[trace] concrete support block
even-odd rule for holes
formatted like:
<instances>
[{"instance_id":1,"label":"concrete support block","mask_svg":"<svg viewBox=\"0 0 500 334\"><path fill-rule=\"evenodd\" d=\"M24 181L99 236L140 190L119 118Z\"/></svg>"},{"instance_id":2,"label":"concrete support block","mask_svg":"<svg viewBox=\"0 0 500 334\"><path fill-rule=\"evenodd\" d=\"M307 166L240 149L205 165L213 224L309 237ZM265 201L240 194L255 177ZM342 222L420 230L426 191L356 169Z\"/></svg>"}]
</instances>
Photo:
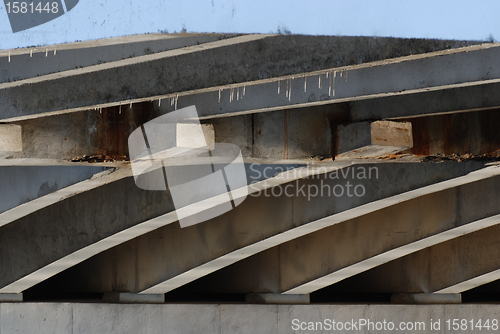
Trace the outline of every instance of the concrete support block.
<instances>
[{"instance_id":1,"label":"concrete support block","mask_svg":"<svg viewBox=\"0 0 500 334\"><path fill-rule=\"evenodd\" d=\"M462 298L460 293L456 294L452 293L447 294L429 293L418 293L414 294L404 293L399 293L391 295L391 303L398 304L458 304L462 302Z\"/></svg>"},{"instance_id":2,"label":"concrete support block","mask_svg":"<svg viewBox=\"0 0 500 334\"><path fill-rule=\"evenodd\" d=\"M372 123L371 124L371 145L397 146L401 146L411 148L413 145L412 128L412 124L408 122L377 121Z\"/></svg>"},{"instance_id":3,"label":"concrete support block","mask_svg":"<svg viewBox=\"0 0 500 334\"><path fill-rule=\"evenodd\" d=\"M370 123L368 122L357 122L343 125L339 125L336 130L336 155L356 149L361 147L366 146L371 144Z\"/></svg>"},{"instance_id":4,"label":"concrete support block","mask_svg":"<svg viewBox=\"0 0 500 334\"><path fill-rule=\"evenodd\" d=\"M20 152L22 149L22 141L21 126L13 124L0 124L0 151L16 152Z\"/></svg>"},{"instance_id":5,"label":"concrete support block","mask_svg":"<svg viewBox=\"0 0 500 334\"><path fill-rule=\"evenodd\" d=\"M123 292L106 292L103 296L103 301L113 303L135 303L156 304L160 304L165 302L165 294L138 294Z\"/></svg>"},{"instance_id":6,"label":"concrete support block","mask_svg":"<svg viewBox=\"0 0 500 334\"><path fill-rule=\"evenodd\" d=\"M246 303L261 304L310 304L310 294L271 294L263 293L261 294L246 294Z\"/></svg>"},{"instance_id":7,"label":"concrete support block","mask_svg":"<svg viewBox=\"0 0 500 334\"><path fill-rule=\"evenodd\" d=\"M22 302L23 300L23 294L21 293L0 293L0 302Z\"/></svg>"}]
</instances>

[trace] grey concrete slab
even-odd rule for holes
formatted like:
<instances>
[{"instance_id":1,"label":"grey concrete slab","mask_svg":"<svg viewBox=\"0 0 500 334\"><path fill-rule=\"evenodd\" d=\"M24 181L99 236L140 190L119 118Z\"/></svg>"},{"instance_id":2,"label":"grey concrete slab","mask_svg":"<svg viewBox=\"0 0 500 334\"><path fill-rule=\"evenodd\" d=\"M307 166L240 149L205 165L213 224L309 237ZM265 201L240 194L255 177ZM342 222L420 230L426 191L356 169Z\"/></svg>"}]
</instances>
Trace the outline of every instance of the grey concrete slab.
<instances>
[{"instance_id":1,"label":"grey concrete slab","mask_svg":"<svg viewBox=\"0 0 500 334\"><path fill-rule=\"evenodd\" d=\"M408 41L386 38L368 38L292 36L248 35L166 52L108 63L77 70L71 70L16 82L0 84L0 101L9 107L0 114L0 119L19 120L38 114L116 105L162 98L166 99L162 105L166 111L194 101L179 93L212 87L210 91L199 93L208 95L199 106L204 108L199 112L203 116L217 115L222 110L223 114L252 109L297 106L312 99L312 105L328 102L328 84L316 86L311 82L308 93L297 95L304 87L304 72L313 81L318 81L318 76L335 71L334 68L407 55L417 52L427 52L476 43L415 40ZM370 94L369 90L361 92L350 91L358 78L354 73L355 80L343 88L337 86L335 99ZM284 75L297 76L296 80L283 78L281 94L277 94L278 79L248 83L255 80L280 77ZM227 86L219 104L219 86L238 84L239 89ZM285 79L289 79L293 93L288 97ZM310 49L315 49L315 59L310 58ZM26 95L38 97L35 99L24 99ZM310 71L333 69L316 73ZM344 86L342 78L337 84ZM337 68L339 77L342 70ZM245 84L250 91L245 91ZM246 105L248 100L252 105Z\"/></svg>"},{"instance_id":2,"label":"grey concrete slab","mask_svg":"<svg viewBox=\"0 0 500 334\"><path fill-rule=\"evenodd\" d=\"M27 304L22 303L18 304L1 304L0 311L0 333L39 333L43 334L56 333L73 333L73 306L68 304L55 304L48 307L41 307L37 304Z\"/></svg>"},{"instance_id":3,"label":"grey concrete slab","mask_svg":"<svg viewBox=\"0 0 500 334\"><path fill-rule=\"evenodd\" d=\"M265 306L249 305L240 305L237 307L230 305L220 305L221 329L221 334L240 334L263 333L274 333L278 332L278 325L279 321L278 314L278 306L273 306L269 305Z\"/></svg>"},{"instance_id":4,"label":"grey concrete slab","mask_svg":"<svg viewBox=\"0 0 500 334\"><path fill-rule=\"evenodd\" d=\"M163 309L154 305L123 305L101 304L64 304L73 310L71 331L67 333L117 333L146 333L151 334L164 332L162 324L164 316ZM51 309L53 306L49 304L44 307Z\"/></svg>"},{"instance_id":5,"label":"grey concrete slab","mask_svg":"<svg viewBox=\"0 0 500 334\"><path fill-rule=\"evenodd\" d=\"M500 306L492 304L448 305L284 305L280 306L260 305L240 305L234 304L216 305L212 304L132 305L30 303L16 305L8 304L0 304L0 329L2 334L22 333L71 333L75 334L92 333L167 333L171 334L200 333L214 334L267 333L311 333L313 328L317 333L330 333L334 331L356 333L388 333L396 331L417 333L494 332L491 326L492 320L496 325L500 314ZM468 329L453 330L453 319L465 320ZM491 330L475 328L479 318L483 325L487 319ZM388 326L393 326L394 330L387 330ZM475 326L471 328L471 320ZM351 329L353 322L355 327Z\"/></svg>"},{"instance_id":6,"label":"grey concrete slab","mask_svg":"<svg viewBox=\"0 0 500 334\"><path fill-rule=\"evenodd\" d=\"M233 36L232 35L212 34L182 34L155 34L137 35L81 42L0 51L0 83L16 81L68 70L96 65L109 62L156 53L179 48L215 41Z\"/></svg>"}]
</instances>

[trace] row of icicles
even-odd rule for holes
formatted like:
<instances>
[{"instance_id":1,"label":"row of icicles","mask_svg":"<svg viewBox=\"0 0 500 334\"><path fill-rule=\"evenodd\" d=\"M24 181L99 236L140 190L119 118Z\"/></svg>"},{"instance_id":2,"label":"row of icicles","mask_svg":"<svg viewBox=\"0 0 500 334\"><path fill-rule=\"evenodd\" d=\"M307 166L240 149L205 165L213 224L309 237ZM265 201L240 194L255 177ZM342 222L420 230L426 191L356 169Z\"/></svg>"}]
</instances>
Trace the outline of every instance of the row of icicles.
<instances>
[{"instance_id":1,"label":"row of icicles","mask_svg":"<svg viewBox=\"0 0 500 334\"><path fill-rule=\"evenodd\" d=\"M11 60L11 53L9 50L8 57L8 61L10 64ZM47 58L48 56L49 50L47 49L46 48L45 55ZM33 50L30 50L30 59L33 55ZM57 51L55 48L54 51L54 57L57 53Z\"/></svg>"}]
</instances>

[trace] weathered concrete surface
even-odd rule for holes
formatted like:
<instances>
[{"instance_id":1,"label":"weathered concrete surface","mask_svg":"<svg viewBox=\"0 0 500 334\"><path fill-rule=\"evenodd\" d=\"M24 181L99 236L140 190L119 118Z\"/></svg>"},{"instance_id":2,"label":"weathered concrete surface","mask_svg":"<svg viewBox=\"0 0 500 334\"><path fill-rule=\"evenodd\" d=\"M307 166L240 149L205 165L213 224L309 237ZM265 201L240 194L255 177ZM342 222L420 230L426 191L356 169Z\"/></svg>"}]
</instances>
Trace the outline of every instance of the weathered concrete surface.
<instances>
[{"instance_id":1,"label":"weathered concrete surface","mask_svg":"<svg viewBox=\"0 0 500 334\"><path fill-rule=\"evenodd\" d=\"M274 197L269 190L249 197L235 209L208 222L183 229L174 224L163 227L156 231L132 240L99 255L55 277L44 285L46 289L58 289L66 291L112 291L118 288L123 291L157 293L168 291L273 246L275 241L267 245L265 239L276 235L276 242L281 243L280 234L291 229L323 217L352 208L377 199L456 176L463 175L466 164L389 164L359 165L366 168L378 166L379 170L378 180L353 180L350 171L344 180L310 178L291 182L283 179L283 186L291 184L292 197L282 196ZM323 182L331 186L349 181L366 186L366 196L355 197L309 196L301 193L295 194L295 189ZM299 168L284 175L300 175ZM263 292L273 291L273 286L269 285L267 291L258 291ZM159 286L150 289L155 283ZM242 247L249 246L248 251Z\"/></svg>"},{"instance_id":2,"label":"weathered concrete surface","mask_svg":"<svg viewBox=\"0 0 500 334\"><path fill-rule=\"evenodd\" d=\"M128 156L128 137L136 128L160 115L152 102L144 102L131 105L127 104L120 107L103 108L102 110L93 110L55 115L17 122L15 126L20 126L22 130L22 151L12 155L16 158L40 158L67 159L85 155L102 154L107 155Z\"/></svg>"},{"instance_id":3,"label":"weathered concrete surface","mask_svg":"<svg viewBox=\"0 0 500 334\"><path fill-rule=\"evenodd\" d=\"M414 40L401 40L388 38L320 37L283 35L248 35L176 50L161 52L153 55L137 57L77 70L72 70L17 82L0 84L0 103L8 107L0 113L0 119L13 119L55 111L94 106L101 104L136 101L191 90L245 82L363 63L412 54L474 44L465 42ZM253 109L273 106L273 101L285 101L284 105L292 105L311 97L315 101L323 100L328 94L327 84L323 85L323 92L313 90L300 98L294 93L291 100L285 97L285 81L281 94L276 100L277 82L264 83L262 92L254 92L253 99L250 86L245 97L238 100L238 93L231 89L235 100L230 106L237 106L237 102L250 101ZM211 99L200 104L200 114L204 116L231 112L237 110L229 107L229 88L219 106L218 99L218 89L211 93ZM343 79L338 82L348 90L338 86L336 98L343 96L356 96L369 94L367 87L365 92L352 91L352 87L356 87L356 73L348 85ZM175 98L176 103L165 103L161 105L167 110L193 104L189 99ZM303 90L304 78L293 82L295 92ZM315 57L311 59L310 49L315 50ZM318 76L309 78L317 82ZM484 78L496 75L492 72ZM25 96L37 96L26 100ZM241 104L245 111L250 108ZM465 76L457 81L471 78ZM311 81L311 90L315 87ZM396 89L405 89L404 85ZM481 74L475 72L473 77ZM376 66L371 69L377 72ZM270 101L267 95L272 96Z\"/></svg>"},{"instance_id":4,"label":"weathered concrete surface","mask_svg":"<svg viewBox=\"0 0 500 334\"><path fill-rule=\"evenodd\" d=\"M404 95L435 90L451 89L457 87L497 83L500 78L500 71L496 71L495 54L500 52L497 44L485 45L398 58L351 66L328 68L320 71L308 72L264 80L245 82L202 90L194 90L176 95L165 95L164 99L175 98L175 104L168 103L162 108L165 112L195 104L201 106L199 110L201 116L212 117L295 108L299 108L366 99L371 99L395 95ZM373 117L360 120L379 119L382 117ZM418 114L425 112L421 110Z\"/></svg>"},{"instance_id":5,"label":"weathered concrete surface","mask_svg":"<svg viewBox=\"0 0 500 334\"><path fill-rule=\"evenodd\" d=\"M422 115L485 108L492 108L500 106L500 94L498 94L500 87L500 83L493 81L489 81L481 84L471 86L466 84L455 88L451 87L437 90L429 89L411 94L390 94L373 99L359 100L349 102L350 110L350 120L354 122L369 120L410 117L417 115Z\"/></svg>"},{"instance_id":6,"label":"weathered concrete surface","mask_svg":"<svg viewBox=\"0 0 500 334\"><path fill-rule=\"evenodd\" d=\"M58 202L41 208L1 227L0 240L0 263L2 275L0 277L0 292L18 293L82 260L94 255L105 247L113 247L113 243L101 246L98 242L140 223L173 210L173 205L168 192L157 192L140 190L135 184L129 169L123 168L100 178L101 186L64 198ZM91 244L96 244L95 248L87 249ZM61 263L56 261L64 259Z\"/></svg>"},{"instance_id":7,"label":"weathered concrete surface","mask_svg":"<svg viewBox=\"0 0 500 334\"><path fill-rule=\"evenodd\" d=\"M233 35L209 34L182 34L155 34L137 35L65 44L0 51L0 83L21 80L48 74L79 68L91 66L123 59L136 57L219 40L231 37Z\"/></svg>"},{"instance_id":8,"label":"weathered concrete surface","mask_svg":"<svg viewBox=\"0 0 500 334\"><path fill-rule=\"evenodd\" d=\"M55 164L52 166L37 166L35 162L29 165L16 164L14 160L10 160L12 166L0 166L0 213L16 207L22 204L90 178L95 174L105 170L105 167L95 166L59 166Z\"/></svg>"},{"instance_id":9,"label":"weathered concrete surface","mask_svg":"<svg viewBox=\"0 0 500 334\"><path fill-rule=\"evenodd\" d=\"M10 124L0 124L0 151L17 152L22 150L21 129L20 125Z\"/></svg>"},{"instance_id":10,"label":"weathered concrete surface","mask_svg":"<svg viewBox=\"0 0 500 334\"><path fill-rule=\"evenodd\" d=\"M108 292L103 294L103 301L111 303L131 303L154 304L159 304L165 302L165 294L155 295L139 294L135 294L120 292Z\"/></svg>"},{"instance_id":11,"label":"weathered concrete surface","mask_svg":"<svg viewBox=\"0 0 500 334\"><path fill-rule=\"evenodd\" d=\"M429 155L438 154L464 154L468 153L473 155L486 154L499 150L500 146L500 131L498 131L498 124L500 124L500 109L496 108L495 109L471 111L467 112L432 115L401 119L411 123L414 141L414 145L411 151L414 154Z\"/></svg>"},{"instance_id":12,"label":"weathered concrete surface","mask_svg":"<svg viewBox=\"0 0 500 334\"><path fill-rule=\"evenodd\" d=\"M399 305L265 305L211 304L129 305L70 303L25 303L21 304L0 304L0 330L2 334L21 333L70 333L74 334L93 333L104 333L117 334L126 333L149 334L158 333L181 334L190 333L229 334L272 333L280 334L312 332L310 326L319 333L332 332L331 325L335 320L335 331L341 332L345 331L344 326L340 327L337 323L349 324L349 328L354 320L358 328L348 332L356 333L391 332L375 330L375 326L393 326L396 331L404 332L421 333L449 333L446 320L460 319L473 320L475 325L478 319L488 320L498 319L500 312L499 305ZM366 323L360 328L360 319L364 319ZM368 328L368 320L372 323L372 328Z\"/></svg>"},{"instance_id":13,"label":"weathered concrete surface","mask_svg":"<svg viewBox=\"0 0 500 334\"><path fill-rule=\"evenodd\" d=\"M413 147L413 141L412 124L408 122L375 121L370 124L371 130L371 144L374 145L397 146L401 146L410 148Z\"/></svg>"},{"instance_id":14,"label":"weathered concrete surface","mask_svg":"<svg viewBox=\"0 0 500 334\"><path fill-rule=\"evenodd\" d=\"M371 135L370 122L357 122L337 126L336 131L334 135L334 146L333 148L334 156L362 147L367 146L372 144Z\"/></svg>"},{"instance_id":15,"label":"weathered concrete surface","mask_svg":"<svg viewBox=\"0 0 500 334\"><path fill-rule=\"evenodd\" d=\"M461 294L445 293L436 293L432 294L424 293L410 294L399 293L391 295L391 303L398 304L459 304L462 302L462 298Z\"/></svg>"},{"instance_id":16,"label":"weathered concrete surface","mask_svg":"<svg viewBox=\"0 0 500 334\"><path fill-rule=\"evenodd\" d=\"M330 225L323 224L321 230L313 232L312 225L309 233L299 236L213 274L192 284L192 292L210 291L214 293L277 292L293 294L307 294L408 254L480 229L485 229L500 223L500 217L496 216L488 222L474 222L500 212L498 189L500 180L500 168L490 168L474 172L465 176L435 184L364 205L329 217L334 222ZM387 285L385 292L415 292L403 290ZM380 279L390 271L382 270ZM423 240L435 235L437 240ZM449 235L444 235L446 231L454 229ZM348 216L350 210L355 215ZM467 228L472 222L475 226ZM367 285L359 281L359 285Z\"/></svg>"}]
</instances>

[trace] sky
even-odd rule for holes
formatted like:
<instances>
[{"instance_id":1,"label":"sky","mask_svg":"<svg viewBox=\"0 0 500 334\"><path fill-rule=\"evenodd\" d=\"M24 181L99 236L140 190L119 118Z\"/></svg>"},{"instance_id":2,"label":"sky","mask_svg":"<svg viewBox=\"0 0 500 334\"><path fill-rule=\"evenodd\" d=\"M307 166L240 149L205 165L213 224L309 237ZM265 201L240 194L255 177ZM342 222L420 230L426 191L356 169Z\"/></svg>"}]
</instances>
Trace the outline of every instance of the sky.
<instances>
[{"instance_id":1,"label":"sky","mask_svg":"<svg viewBox=\"0 0 500 334\"><path fill-rule=\"evenodd\" d=\"M283 1L261 0L244 1L230 0L93 0L80 0L76 7L64 15L46 23L17 33L13 33L8 19L6 3L11 0L5 0L0 6L0 49L47 45L94 39L149 33L167 32L171 33L185 31L192 32L245 33L286 33L316 35L372 36L387 37L452 39L463 40L500 40L500 0L455 1L423 0L416 1L402 0L388 0L382 1L370 0L318 0L314 1L296 0Z\"/></svg>"}]
</instances>

